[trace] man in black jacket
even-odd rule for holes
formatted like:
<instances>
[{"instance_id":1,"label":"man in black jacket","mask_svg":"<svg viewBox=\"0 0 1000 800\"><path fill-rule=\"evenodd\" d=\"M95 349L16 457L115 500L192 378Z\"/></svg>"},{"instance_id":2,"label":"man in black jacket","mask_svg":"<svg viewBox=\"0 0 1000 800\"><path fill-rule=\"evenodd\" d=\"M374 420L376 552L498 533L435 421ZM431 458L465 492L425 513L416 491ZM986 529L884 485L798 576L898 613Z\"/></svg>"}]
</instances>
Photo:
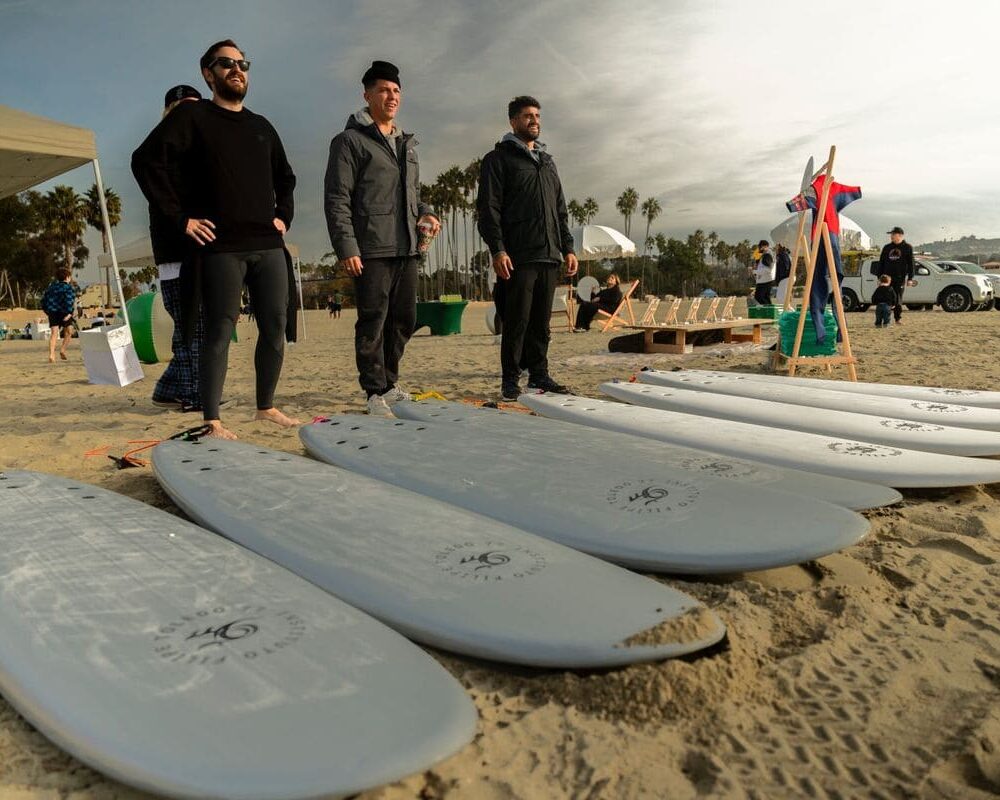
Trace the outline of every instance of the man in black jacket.
<instances>
[{"instance_id":1,"label":"man in black jacket","mask_svg":"<svg viewBox=\"0 0 1000 800\"><path fill-rule=\"evenodd\" d=\"M257 418L288 427L299 423L274 407L274 395L283 362L289 287L283 236L292 221L295 178L277 133L268 120L244 107L250 63L232 39L214 43L200 59L201 74L212 91L212 101L186 102L167 115L133 154L131 167L142 191L165 223L190 238L201 256L200 285L205 332L200 361L200 389L204 417L214 436L236 438L219 420L219 406L228 363L228 347L239 313L243 285L248 285L259 331L255 353Z\"/></svg>"},{"instance_id":2,"label":"man in black jacket","mask_svg":"<svg viewBox=\"0 0 1000 800\"><path fill-rule=\"evenodd\" d=\"M575 275L578 269L563 189L552 158L537 140L540 134L540 103L530 96L518 96L508 105L508 117L512 130L483 159L477 200L478 228L493 257L493 267L500 281L507 281L501 346L502 394L504 400L516 400L519 394L520 365L524 364L529 370L528 388L560 393L569 392L549 376L547 358L552 302L561 264L565 258L568 276Z\"/></svg>"},{"instance_id":3,"label":"man in black jacket","mask_svg":"<svg viewBox=\"0 0 1000 800\"><path fill-rule=\"evenodd\" d=\"M184 303L180 277L182 263L189 255L194 246L192 239L161 215L156 206L149 204L149 228L154 260L157 267L161 296L165 309L175 324L171 344L172 356L167 367L155 384L152 396L154 405L188 411L201 411L199 376L200 345L203 335L200 310L191 342L186 341L182 320ZM163 118L184 103L200 101L202 97L198 90L188 85L178 85L168 90L165 96Z\"/></svg>"},{"instance_id":4,"label":"man in black jacket","mask_svg":"<svg viewBox=\"0 0 1000 800\"><path fill-rule=\"evenodd\" d=\"M400 360L416 323L416 300L419 263L418 224L434 237L441 224L431 208L419 200L419 171L415 137L394 124L402 99L399 69L389 62L375 60L362 79L366 106L349 118L344 130L331 141L324 188L325 212L331 241L338 259L354 279L358 318L355 330L356 359L360 385L367 395L368 414L392 417L390 406L410 396L397 385Z\"/></svg>"},{"instance_id":5,"label":"man in black jacket","mask_svg":"<svg viewBox=\"0 0 1000 800\"><path fill-rule=\"evenodd\" d=\"M891 285L896 297L896 301L893 310L894 317L897 324L901 324L902 308L902 302L904 287L913 285L914 263L913 249L904 239L904 230L896 225L889 233L891 242L884 246L881 252L879 262L879 274L890 275Z\"/></svg>"}]
</instances>

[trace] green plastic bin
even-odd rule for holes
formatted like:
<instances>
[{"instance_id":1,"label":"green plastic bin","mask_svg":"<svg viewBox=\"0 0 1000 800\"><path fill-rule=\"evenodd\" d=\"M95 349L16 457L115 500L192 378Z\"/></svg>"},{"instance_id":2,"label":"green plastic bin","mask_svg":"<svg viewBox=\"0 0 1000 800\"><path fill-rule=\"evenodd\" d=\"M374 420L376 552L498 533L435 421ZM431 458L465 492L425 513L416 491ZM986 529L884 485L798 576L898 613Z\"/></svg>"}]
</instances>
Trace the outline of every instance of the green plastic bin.
<instances>
[{"instance_id":1,"label":"green plastic bin","mask_svg":"<svg viewBox=\"0 0 1000 800\"><path fill-rule=\"evenodd\" d=\"M816 332L810 312L806 310L806 317L799 356L819 356L836 355L837 324L831 309L827 307L824 313L823 323L826 335L822 346L816 343ZM796 309L785 312L780 316L778 323L781 345L781 352L786 355L792 355L799 320L800 310Z\"/></svg>"},{"instance_id":2,"label":"green plastic bin","mask_svg":"<svg viewBox=\"0 0 1000 800\"><path fill-rule=\"evenodd\" d=\"M783 306L777 305L760 305L756 306L748 306L748 318L763 318L777 320L783 312Z\"/></svg>"}]
</instances>

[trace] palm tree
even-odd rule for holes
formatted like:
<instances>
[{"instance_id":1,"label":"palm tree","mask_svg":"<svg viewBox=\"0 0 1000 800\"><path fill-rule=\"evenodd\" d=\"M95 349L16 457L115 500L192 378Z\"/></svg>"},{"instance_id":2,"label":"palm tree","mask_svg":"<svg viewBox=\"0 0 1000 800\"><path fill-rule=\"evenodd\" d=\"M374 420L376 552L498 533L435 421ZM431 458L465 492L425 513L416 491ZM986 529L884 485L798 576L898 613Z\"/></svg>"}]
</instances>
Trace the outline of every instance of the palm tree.
<instances>
[{"instance_id":1,"label":"palm tree","mask_svg":"<svg viewBox=\"0 0 1000 800\"><path fill-rule=\"evenodd\" d=\"M478 234L476 222L477 218L475 201L477 193L479 179L481 172L481 159L476 158L468 164L463 171L463 189L465 197L465 207L463 211L463 219L465 238L465 255L466 269L471 273L471 258L469 250L468 217L472 216L472 254L476 252L476 241ZM482 283L479 288L479 294L482 295Z\"/></svg>"},{"instance_id":2,"label":"palm tree","mask_svg":"<svg viewBox=\"0 0 1000 800\"><path fill-rule=\"evenodd\" d=\"M718 255L717 248L720 238L716 231L711 231L708 235L707 239L709 244L709 253L713 259L713 264L718 264Z\"/></svg>"},{"instance_id":3,"label":"palm tree","mask_svg":"<svg viewBox=\"0 0 1000 800\"><path fill-rule=\"evenodd\" d=\"M449 245L456 287L460 291L458 248L457 236L458 232L457 216L459 212L464 210L466 205L463 190L465 179L464 171L459 166L452 166L438 177L435 185L440 187L441 194L440 199L442 207L449 213L450 224L446 232L450 234Z\"/></svg>"},{"instance_id":4,"label":"palm tree","mask_svg":"<svg viewBox=\"0 0 1000 800\"><path fill-rule=\"evenodd\" d=\"M582 225L586 224L587 216L583 206L575 199L572 199L568 202L567 207L568 213L576 225Z\"/></svg>"},{"instance_id":5,"label":"palm tree","mask_svg":"<svg viewBox=\"0 0 1000 800\"><path fill-rule=\"evenodd\" d=\"M649 242L650 234L650 228L652 223L660 214L662 210L660 203L654 198L649 198L642 203L641 209L646 221L646 228L645 241ZM646 249L648 253L648 244Z\"/></svg>"},{"instance_id":6,"label":"palm tree","mask_svg":"<svg viewBox=\"0 0 1000 800\"><path fill-rule=\"evenodd\" d=\"M59 185L45 194L42 210L45 229L61 246L63 253L63 265L70 269L74 268L74 254L82 245L82 239L86 226L86 221L84 201L73 188L65 185Z\"/></svg>"},{"instance_id":7,"label":"palm tree","mask_svg":"<svg viewBox=\"0 0 1000 800\"><path fill-rule=\"evenodd\" d=\"M106 255L110 250L107 232L104 227L100 204L100 199L97 185L93 184L84 197L84 209L87 225L100 231L102 239L102 250ZM109 187L105 191L105 200L109 225L114 229L121 221L122 206L120 198L114 190ZM107 266L105 270L105 283L106 287L105 304L110 306L111 302L110 289L111 266Z\"/></svg>"},{"instance_id":8,"label":"palm tree","mask_svg":"<svg viewBox=\"0 0 1000 800\"><path fill-rule=\"evenodd\" d=\"M95 183L87 192L83 199L85 216L87 225L101 232L103 253L109 253L109 242L103 223L98 190ZM114 190L109 187L105 189L105 199L109 224L113 229L121 222L122 208L121 199Z\"/></svg>"},{"instance_id":9,"label":"palm tree","mask_svg":"<svg viewBox=\"0 0 1000 800\"><path fill-rule=\"evenodd\" d=\"M624 219L624 232L626 236L630 235L631 218L638 206L639 197L637 192L632 186L627 186L623 192L616 200L616 208L622 215Z\"/></svg>"},{"instance_id":10,"label":"palm tree","mask_svg":"<svg viewBox=\"0 0 1000 800\"><path fill-rule=\"evenodd\" d=\"M593 197L587 197L584 201L582 208L585 217L584 224L591 224L593 220L599 212L599 207L596 201Z\"/></svg>"}]
</instances>

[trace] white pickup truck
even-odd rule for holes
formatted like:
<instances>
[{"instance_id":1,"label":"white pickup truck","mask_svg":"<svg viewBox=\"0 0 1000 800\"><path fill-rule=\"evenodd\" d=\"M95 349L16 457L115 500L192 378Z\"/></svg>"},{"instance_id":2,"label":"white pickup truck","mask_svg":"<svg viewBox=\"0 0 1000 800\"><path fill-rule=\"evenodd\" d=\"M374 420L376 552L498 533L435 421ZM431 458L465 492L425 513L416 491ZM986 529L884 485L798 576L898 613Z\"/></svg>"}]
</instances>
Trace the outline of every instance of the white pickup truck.
<instances>
[{"instance_id":1,"label":"white pickup truck","mask_svg":"<svg viewBox=\"0 0 1000 800\"><path fill-rule=\"evenodd\" d=\"M993 286L988 276L945 271L936 264L928 260L919 258L915 260L914 276L915 286L905 287L903 299L908 308L939 306L946 312L963 312L993 301ZM877 258L868 258L861 262L859 274L845 275L841 288L845 311L864 311L869 307L871 296L878 284L879 262Z\"/></svg>"}]
</instances>

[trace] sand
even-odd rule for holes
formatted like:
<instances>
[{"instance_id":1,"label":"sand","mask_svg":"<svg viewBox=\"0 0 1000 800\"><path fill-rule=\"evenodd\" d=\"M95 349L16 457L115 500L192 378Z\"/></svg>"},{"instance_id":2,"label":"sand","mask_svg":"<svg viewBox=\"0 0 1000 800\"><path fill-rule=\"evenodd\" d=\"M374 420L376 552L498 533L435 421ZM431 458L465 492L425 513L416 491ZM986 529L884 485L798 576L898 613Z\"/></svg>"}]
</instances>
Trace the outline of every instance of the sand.
<instances>
[{"instance_id":1,"label":"sand","mask_svg":"<svg viewBox=\"0 0 1000 800\"><path fill-rule=\"evenodd\" d=\"M972 800L1000 795L1000 490L1000 485L955 490L906 492L902 505L869 513L873 532L860 546L796 567L711 579L658 578L701 599L729 625L729 643L704 656L591 673L512 668L433 653L469 690L481 714L479 736L462 752L422 774L363 795L364 800L563 798L948 798ZM0 466L40 469L92 482L177 513L146 468L118 471L108 458L84 454L105 445L113 456L128 450L128 441L163 438L199 421L191 416L153 408L147 400L162 366L148 366L146 380L122 389L88 385L75 341L67 363L47 364L45 342L0 342ZM907 313L904 327L875 330L872 313L849 315L864 380L995 389L1000 383L995 342L1000 313ZM307 338L289 349L278 397L281 408L306 420L328 412L362 410L353 361L353 314L347 310L339 321L310 311ZM0 700L0 798L89 800L146 797L90 770L52 746ZM485 305L468 307L463 335L442 338L419 334L408 348L403 377L407 389L436 391L450 398L495 398L499 387L498 348L484 327ZM582 394L598 395L598 384L646 365L759 370L763 354L751 346L713 348L689 356L608 354L603 333L572 334L557 328L550 351L552 374ZM236 401L223 418L242 438L292 452L302 452L296 433L252 421L252 326L240 324L240 342L233 346L226 396Z\"/></svg>"}]
</instances>

